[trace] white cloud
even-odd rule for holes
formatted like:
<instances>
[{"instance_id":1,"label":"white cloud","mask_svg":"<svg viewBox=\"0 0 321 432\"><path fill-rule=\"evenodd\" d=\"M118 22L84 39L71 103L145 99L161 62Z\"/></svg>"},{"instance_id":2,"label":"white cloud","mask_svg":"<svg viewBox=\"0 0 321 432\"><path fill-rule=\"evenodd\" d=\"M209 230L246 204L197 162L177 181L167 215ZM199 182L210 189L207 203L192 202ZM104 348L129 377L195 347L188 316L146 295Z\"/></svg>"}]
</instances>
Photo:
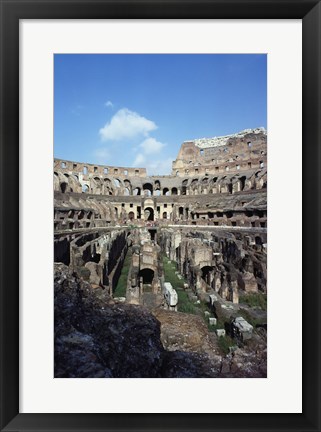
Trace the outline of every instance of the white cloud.
<instances>
[{"instance_id":1,"label":"white cloud","mask_svg":"<svg viewBox=\"0 0 321 432\"><path fill-rule=\"evenodd\" d=\"M172 158L161 159L159 155L157 156L165 146L166 144L158 141L152 137L148 137L137 147L142 149L142 151L136 155L136 157L132 165L134 167L142 167L146 168L149 175L168 174L171 172Z\"/></svg>"},{"instance_id":2,"label":"white cloud","mask_svg":"<svg viewBox=\"0 0 321 432\"><path fill-rule=\"evenodd\" d=\"M107 164L110 159L110 154L108 150L104 148L100 148L100 149L95 150L94 155L98 164Z\"/></svg>"},{"instance_id":3,"label":"white cloud","mask_svg":"<svg viewBox=\"0 0 321 432\"><path fill-rule=\"evenodd\" d=\"M146 157L142 154L141 153L137 155L132 165L134 167L138 167L136 168L143 167L142 164L144 164L146 161Z\"/></svg>"},{"instance_id":4,"label":"white cloud","mask_svg":"<svg viewBox=\"0 0 321 432\"><path fill-rule=\"evenodd\" d=\"M103 141L112 140L118 141L124 139L132 138L141 135L148 136L148 133L158 128L157 126L153 121L149 120L135 112L131 111L126 108L123 108L117 112L105 126L98 131Z\"/></svg>"},{"instance_id":5,"label":"white cloud","mask_svg":"<svg viewBox=\"0 0 321 432\"><path fill-rule=\"evenodd\" d=\"M148 175L159 175L170 174L172 169L172 161L175 159L170 157L163 160L156 160L152 157L146 157L143 153L139 153L136 157L132 165L134 167L139 168L143 167L147 169Z\"/></svg>"},{"instance_id":6,"label":"white cloud","mask_svg":"<svg viewBox=\"0 0 321 432\"><path fill-rule=\"evenodd\" d=\"M145 166L149 175L161 175L170 174L172 170L172 161L176 158L169 158L162 160L147 160Z\"/></svg>"},{"instance_id":7,"label":"white cloud","mask_svg":"<svg viewBox=\"0 0 321 432\"><path fill-rule=\"evenodd\" d=\"M161 150L165 145L165 144L156 140L155 138L150 137L146 139L138 146L141 147L143 149L145 154L152 154L159 153Z\"/></svg>"},{"instance_id":8,"label":"white cloud","mask_svg":"<svg viewBox=\"0 0 321 432\"><path fill-rule=\"evenodd\" d=\"M114 106L114 105L109 99L104 105L109 108L113 108Z\"/></svg>"}]
</instances>

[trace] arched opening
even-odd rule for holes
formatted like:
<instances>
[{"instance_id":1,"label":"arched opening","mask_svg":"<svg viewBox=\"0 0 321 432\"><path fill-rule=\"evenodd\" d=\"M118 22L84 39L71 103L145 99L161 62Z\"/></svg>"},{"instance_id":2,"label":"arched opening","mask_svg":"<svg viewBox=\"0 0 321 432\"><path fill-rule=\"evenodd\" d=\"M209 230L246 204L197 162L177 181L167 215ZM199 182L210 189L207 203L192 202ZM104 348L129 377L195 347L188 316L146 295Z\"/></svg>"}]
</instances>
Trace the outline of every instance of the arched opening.
<instances>
[{"instance_id":1,"label":"arched opening","mask_svg":"<svg viewBox=\"0 0 321 432\"><path fill-rule=\"evenodd\" d=\"M191 183L191 188L193 189L197 186L198 182L198 179L193 179Z\"/></svg>"},{"instance_id":2,"label":"arched opening","mask_svg":"<svg viewBox=\"0 0 321 432\"><path fill-rule=\"evenodd\" d=\"M104 194L108 195L112 195L113 194L112 192L113 190L111 184L111 180L109 178L105 178L104 181Z\"/></svg>"},{"instance_id":3,"label":"arched opening","mask_svg":"<svg viewBox=\"0 0 321 432\"><path fill-rule=\"evenodd\" d=\"M124 193L125 196L129 196L130 195L130 191L129 188L125 188Z\"/></svg>"},{"instance_id":4,"label":"arched opening","mask_svg":"<svg viewBox=\"0 0 321 432\"><path fill-rule=\"evenodd\" d=\"M67 188L67 184L68 183L64 182L60 184L61 192L64 193L65 193Z\"/></svg>"},{"instance_id":5,"label":"arched opening","mask_svg":"<svg viewBox=\"0 0 321 432\"><path fill-rule=\"evenodd\" d=\"M177 195L178 193L178 191L176 187L173 187L171 191L172 196L173 195Z\"/></svg>"},{"instance_id":6,"label":"arched opening","mask_svg":"<svg viewBox=\"0 0 321 432\"><path fill-rule=\"evenodd\" d=\"M141 195L141 189L138 187L136 187L133 192L133 194L134 196L139 195Z\"/></svg>"},{"instance_id":7,"label":"arched opening","mask_svg":"<svg viewBox=\"0 0 321 432\"><path fill-rule=\"evenodd\" d=\"M243 176L240 178L241 186L241 191L243 191L245 187L245 184L246 178L247 177Z\"/></svg>"},{"instance_id":8,"label":"arched opening","mask_svg":"<svg viewBox=\"0 0 321 432\"><path fill-rule=\"evenodd\" d=\"M164 188L163 191L163 195L164 195L168 196L169 194L169 189L168 188Z\"/></svg>"},{"instance_id":9,"label":"arched opening","mask_svg":"<svg viewBox=\"0 0 321 432\"><path fill-rule=\"evenodd\" d=\"M145 183L143 186L144 197L145 196L151 196L153 193L153 188L152 184L149 183Z\"/></svg>"},{"instance_id":10,"label":"arched opening","mask_svg":"<svg viewBox=\"0 0 321 432\"><path fill-rule=\"evenodd\" d=\"M205 282L207 285L211 286L211 275L213 271L213 267L209 266L205 266L201 268L202 274L202 278Z\"/></svg>"},{"instance_id":11,"label":"arched opening","mask_svg":"<svg viewBox=\"0 0 321 432\"><path fill-rule=\"evenodd\" d=\"M152 284L152 283L154 276L154 272L152 269L146 268L144 269L139 271L139 278L143 277L142 278L143 285L148 284Z\"/></svg>"},{"instance_id":12,"label":"arched opening","mask_svg":"<svg viewBox=\"0 0 321 432\"><path fill-rule=\"evenodd\" d=\"M149 229L148 231L150 234L152 242L153 241L155 240L157 232L156 229Z\"/></svg>"},{"instance_id":13,"label":"arched opening","mask_svg":"<svg viewBox=\"0 0 321 432\"><path fill-rule=\"evenodd\" d=\"M149 207L145 208L144 211L145 221L154 221L154 212L153 208Z\"/></svg>"},{"instance_id":14,"label":"arched opening","mask_svg":"<svg viewBox=\"0 0 321 432\"><path fill-rule=\"evenodd\" d=\"M130 211L132 212L129 212L128 217L130 221L133 221L135 217L134 212Z\"/></svg>"},{"instance_id":15,"label":"arched opening","mask_svg":"<svg viewBox=\"0 0 321 432\"><path fill-rule=\"evenodd\" d=\"M101 182L100 178L96 177L94 177L94 184L92 189L94 193L99 194L101 194Z\"/></svg>"},{"instance_id":16,"label":"arched opening","mask_svg":"<svg viewBox=\"0 0 321 432\"><path fill-rule=\"evenodd\" d=\"M183 207L179 207L179 215L180 219L182 219L184 215L184 208Z\"/></svg>"},{"instance_id":17,"label":"arched opening","mask_svg":"<svg viewBox=\"0 0 321 432\"><path fill-rule=\"evenodd\" d=\"M165 219L167 219L167 212L165 212L167 211L163 212L162 218Z\"/></svg>"},{"instance_id":18,"label":"arched opening","mask_svg":"<svg viewBox=\"0 0 321 432\"><path fill-rule=\"evenodd\" d=\"M154 195L156 196L160 196L161 195L161 191L159 190L155 190Z\"/></svg>"},{"instance_id":19,"label":"arched opening","mask_svg":"<svg viewBox=\"0 0 321 432\"><path fill-rule=\"evenodd\" d=\"M186 195L187 187L188 179L185 179L182 183L181 191L182 195Z\"/></svg>"},{"instance_id":20,"label":"arched opening","mask_svg":"<svg viewBox=\"0 0 321 432\"><path fill-rule=\"evenodd\" d=\"M115 217L118 218L118 211L117 207L114 208L115 212Z\"/></svg>"},{"instance_id":21,"label":"arched opening","mask_svg":"<svg viewBox=\"0 0 321 432\"><path fill-rule=\"evenodd\" d=\"M130 180L126 179L124 181L124 186L130 190L131 190L131 184Z\"/></svg>"},{"instance_id":22,"label":"arched opening","mask_svg":"<svg viewBox=\"0 0 321 432\"><path fill-rule=\"evenodd\" d=\"M82 186L82 192L84 193L88 193L89 191L89 186L85 184Z\"/></svg>"}]
</instances>

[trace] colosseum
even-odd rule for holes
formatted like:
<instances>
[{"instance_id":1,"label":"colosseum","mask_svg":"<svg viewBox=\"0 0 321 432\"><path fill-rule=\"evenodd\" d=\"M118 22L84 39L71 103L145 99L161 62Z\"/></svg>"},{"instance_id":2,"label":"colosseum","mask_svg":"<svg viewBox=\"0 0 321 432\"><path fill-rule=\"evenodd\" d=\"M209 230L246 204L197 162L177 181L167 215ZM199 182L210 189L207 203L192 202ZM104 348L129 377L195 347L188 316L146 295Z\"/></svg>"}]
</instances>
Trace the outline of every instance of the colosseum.
<instances>
[{"instance_id":1,"label":"colosseum","mask_svg":"<svg viewBox=\"0 0 321 432\"><path fill-rule=\"evenodd\" d=\"M172 175L149 176L145 168L98 165L59 159L54 159L54 250L55 272L55 377L266 377L267 289L267 135L264 128L257 128L222 137L204 138L183 142L176 158L172 163ZM89 314L97 326L89 325Z\"/></svg>"}]
</instances>

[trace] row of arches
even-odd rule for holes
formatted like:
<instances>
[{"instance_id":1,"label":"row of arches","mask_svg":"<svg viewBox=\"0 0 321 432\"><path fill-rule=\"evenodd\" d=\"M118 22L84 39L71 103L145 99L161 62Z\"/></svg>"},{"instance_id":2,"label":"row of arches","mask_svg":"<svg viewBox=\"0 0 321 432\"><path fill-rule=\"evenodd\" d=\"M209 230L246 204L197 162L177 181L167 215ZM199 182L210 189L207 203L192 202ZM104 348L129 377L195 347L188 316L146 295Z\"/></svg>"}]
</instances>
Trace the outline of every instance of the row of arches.
<instances>
[{"instance_id":1,"label":"row of arches","mask_svg":"<svg viewBox=\"0 0 321 432\"><path fill-rule=\"evenodd\" d=\"M230 193L231 194L243 191L257 189L263 189L267 187L267 173L260 170L250 176L251 177L236 175L237 176L210 177L186 179L182 181L181 186L165 187L161 188L160 182L151 183L147 182L140 186L134 187L128 179L122 181L117 178L104 178L94 177L87 181L80 183L77 175L57 172L54 173L54 189L63 193L71 192L82 193L90 193L100 195L139 196L141 195L146 197L153 196L193 195L202 194Z\"/></svg>"},{"instance_id":2,"label":"row of arches","mask_svg":"<svg viewBox=\"0 0 321 432\"><path fill-rule=\"evenodd\" d=\"M162 196L178 195L178 189L177 187L173 187L170 189L166 187L162 189L164 190L158 189L154 190L151 184L147 183L148 184L144 184L142 189L138 187L134 188L133 195L140 195L143 193L144 196Z\"/></svg>"}]
</instances>

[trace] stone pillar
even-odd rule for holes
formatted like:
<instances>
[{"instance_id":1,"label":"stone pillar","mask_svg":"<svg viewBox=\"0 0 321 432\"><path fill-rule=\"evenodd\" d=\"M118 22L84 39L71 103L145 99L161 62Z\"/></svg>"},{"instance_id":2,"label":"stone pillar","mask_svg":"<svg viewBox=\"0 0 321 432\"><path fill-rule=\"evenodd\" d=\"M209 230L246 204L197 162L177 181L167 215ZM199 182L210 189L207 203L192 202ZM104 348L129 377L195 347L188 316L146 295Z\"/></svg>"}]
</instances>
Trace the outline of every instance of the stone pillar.
<instances>
[{"instance_id":1,"label":"stone pillar","mask_svg":"<svg viewBox=\"0 0 321 432\"><path fill-rule=\"evenodd\" d=\"M199 269L196 273L196 289L197 291L202 290L204 289L202 289L201 276L201 272Z\"/></svg>"}]
</instances>

